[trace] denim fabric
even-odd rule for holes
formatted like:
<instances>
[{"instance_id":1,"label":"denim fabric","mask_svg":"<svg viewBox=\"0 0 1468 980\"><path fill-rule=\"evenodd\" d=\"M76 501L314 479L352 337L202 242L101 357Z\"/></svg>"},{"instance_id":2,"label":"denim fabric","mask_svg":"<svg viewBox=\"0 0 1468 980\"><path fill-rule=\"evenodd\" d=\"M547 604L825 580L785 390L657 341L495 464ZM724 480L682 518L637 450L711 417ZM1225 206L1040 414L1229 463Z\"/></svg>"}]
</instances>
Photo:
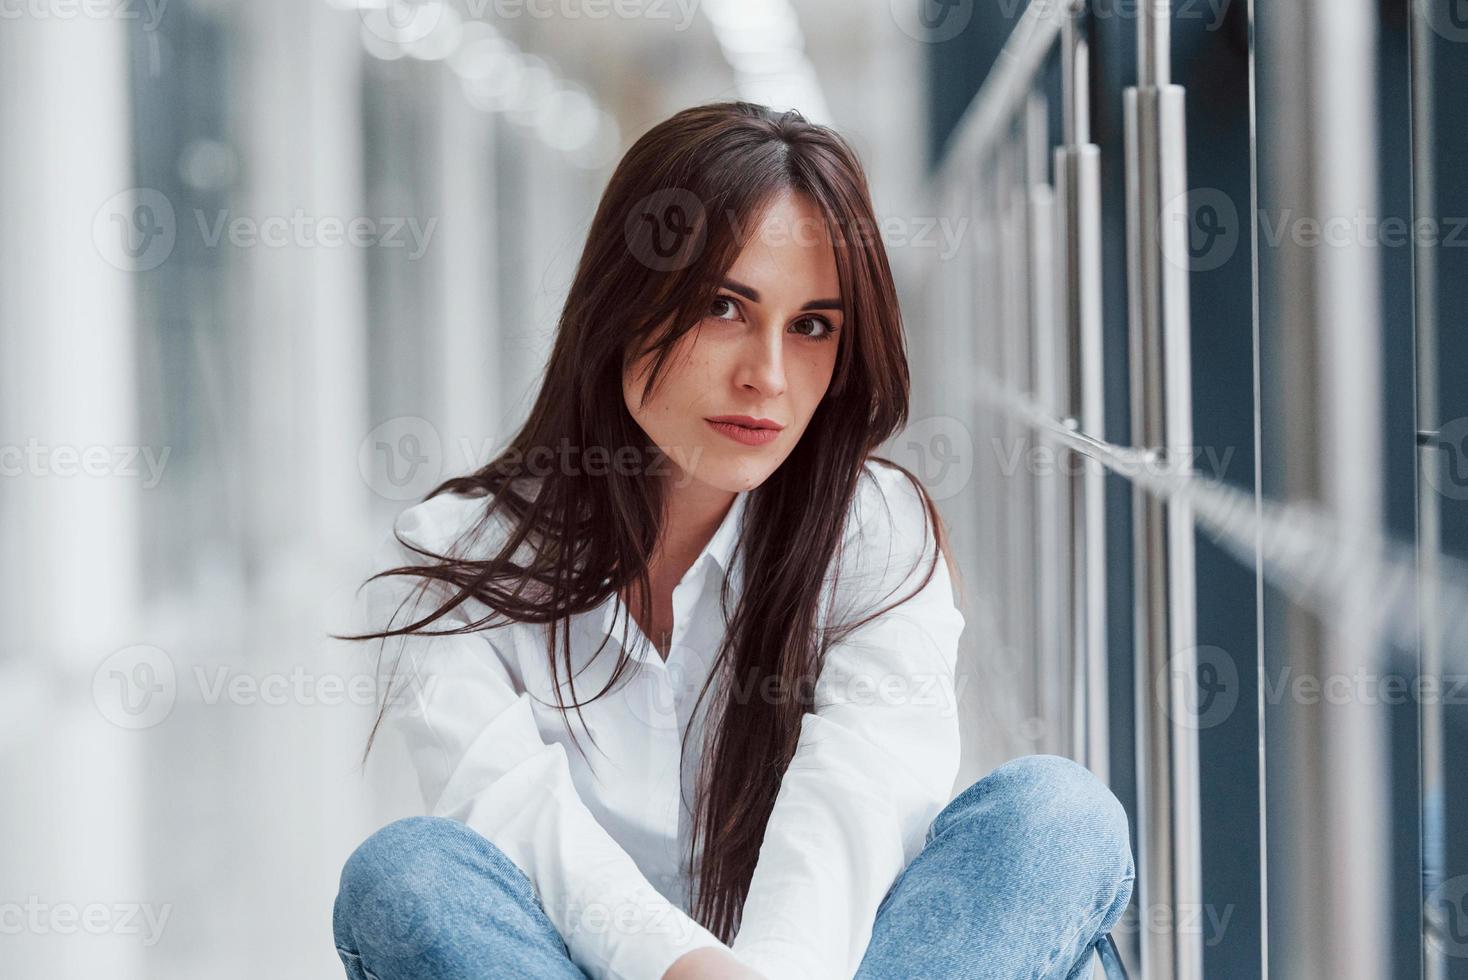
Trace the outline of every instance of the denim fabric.
<instances>
[{"instance_id":1,"label":"denim fabric","mask_svg":"<svg viewBox=\"0 0 1468 980\"><path fill-rule=\"evenodd\" d=\"M1119 919L1132 894L1134 871L1125 812L1110 791L1082 766L1055 756L1030 756L1005 764L955 797L931 823L924 847L897 878L878 907L870 943L855 980L963 978L1079 978L1088 975L1096 948ZM530 880L488 840L456 820L411 816L377 831L352 854L343 870L334 913L335 941L349 980L459 980L506 977L534 980L578 980L586 975L569 960L567 948L536 899Z\"/></svg>"},{"instance_id":2,"label":"denim fabric","mask_svg":"<svg viewBox=\"0 0 1468 980\"><path fill-rule=\"evenodd\" d=\"M902 872L879 907L868 949L856 976L857 980L900 978L1076 978L1088 975L1095 947L1120 918L1132 894L1134 870L1125 811L1111 792L1083 766L1056 756L1032 756L1011 761L966 789L943 809L930 826L923 849Z\"/></svg>"},{"instance_id":3,"label":"denim fabric","mask_svg":"<svg viewBox=\"0 0 1468 980\"><path fill-rule=\"evenodd\" d=\"M417 815L397 821L377 831L353 852L343 870L333 916L336 945L350 980L464 980L502 977L529 980L585 980L586 975L569 959L567 947L537 901L529 878L488 840L458 820Z\"/></svg>"}]
</instances>

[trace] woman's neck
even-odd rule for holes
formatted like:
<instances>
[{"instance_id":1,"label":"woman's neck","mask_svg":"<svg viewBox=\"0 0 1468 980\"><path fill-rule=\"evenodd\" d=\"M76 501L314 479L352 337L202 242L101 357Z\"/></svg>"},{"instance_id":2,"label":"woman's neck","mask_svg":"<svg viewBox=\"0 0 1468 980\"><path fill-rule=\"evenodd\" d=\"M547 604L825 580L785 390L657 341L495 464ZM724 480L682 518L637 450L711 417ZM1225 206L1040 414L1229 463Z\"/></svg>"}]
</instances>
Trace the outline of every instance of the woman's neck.
<instances>
[{"instance_id":1,"label":"woman's neck","mask_svg":"<svg viewBox=\"0 0 1468 980\"><path fill-rule=\"evenodd\" d=\"M667 518L653 556L652 569L676 584L711 539L726 516L735 498L734 492L717 489L695 481L689 481L686 485L668 490Z\"/></svg>"},{"instance_id":2,"label":"woman's neck","mask_svg":"<svg viewBox=\"0 0 1468 980\"><path fill-rule=\"evenodd\" d=\"M682 487L670 488L666 521L648 568L651 587L651 620L645 622L641 619L636 584L628 587L627 604L644 635L665 659L674 628L672 601L673 590L714 535L733 504L735 494L691 481Z\"/></svg>"}]
</instances>

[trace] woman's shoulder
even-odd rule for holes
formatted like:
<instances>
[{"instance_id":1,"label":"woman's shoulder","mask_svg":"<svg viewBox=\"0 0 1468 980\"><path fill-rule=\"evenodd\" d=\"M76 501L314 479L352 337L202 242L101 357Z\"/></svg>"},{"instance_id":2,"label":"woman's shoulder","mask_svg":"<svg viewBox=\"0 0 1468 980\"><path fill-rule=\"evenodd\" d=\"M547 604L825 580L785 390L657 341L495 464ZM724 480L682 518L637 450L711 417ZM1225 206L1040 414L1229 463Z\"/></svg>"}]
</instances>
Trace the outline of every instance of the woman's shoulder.
<instances>
[{"instance_id":1,"label":"woman's shoulder","mask_svg":"<svg viewBox=\"0 0 1468 980\"><path fill-rule=\"evenodd\" d=\"M488 507L489 496L471 496L450 492L445 492L418 502L400 511L394 519L392 529L395 537L413 548L427 551L434 555L446 555L458 545L481 520Z\"/></svg>"},{"instance_id":2,"label":"woman's shoulder","mask_svg":"<svg viewBox=\"0 0 1468 980\"><path fill-rule=\"evenodd\" d=\"M924 615L953 603L954 574L950 570L947 542L939 523L941 516L928 510L931 499L917 476L889 460L869 456L859 480L841 546L826 575L839 621L862 618L871 612L922 594L925 602L938 604L925 607Z\"/></svg>"},{"instance_id":3,"label":"woman's shoulder","mask_svg":"<svg viewBox=\"0 0 1468 980\"><path fill-rule=\"evenodd\" d=\"M847 542L867 547L886 545L905 550L930 550L931 542L924 544L924 538L931 539L934 531L927 513L927 497L912 473L899 465L881 457L871 456L865 462L854 497L847 530Z\"/></svg>"},{"instance_id":4,"label":"woman's shoulder","mask_svg":"<svg viewBox=\"0 0 1468 980\"><path fill-rule=\"evenodd\" d=\"M444 556L456 559L483 559L497 554L511 533L510 520L500 508L488 517L493 496L489 493L467 494L456 492L443 492L415 503L399 512L393 522L392 534L417 561L432 561L432 556ZM515 490L523 492L529 489L517 483ZM428 555L419 554L418 550L427 551Z\"/></svg>"},{"instance_id":5,"label":"woman's shoulder","mask_svg":"<svg viewBox=\"0 0 1468 980\"><path fill-rule=\"evenodd\" d=\"M443 492L406 506L395 515L390 529L384 533L372 558L370 576L359 592L357 616L373 630L404 625L456 596L458 590L443 577L421 575L412 570L453 562L484 560L499 553L510 533L507 518L497 512L487 519L491 497L486 494ZM465 614L481 615L486 611L470 598Z\"/></svg>"},{"instance_id":6,"label":"woman's shoulder","mask_svg":"<svg viewBox=\"0 0 1468 980\"><path fill-rule=\"evenodd\" d=\"M906 470L880 457L869 457L859 478L839 550L827 571L828 585L834 589L838 604L850 603L863 608L876 597L886 596L926 568L934 557L936 528L927 516L924 496Z\"/></svg>"}]
</instances>

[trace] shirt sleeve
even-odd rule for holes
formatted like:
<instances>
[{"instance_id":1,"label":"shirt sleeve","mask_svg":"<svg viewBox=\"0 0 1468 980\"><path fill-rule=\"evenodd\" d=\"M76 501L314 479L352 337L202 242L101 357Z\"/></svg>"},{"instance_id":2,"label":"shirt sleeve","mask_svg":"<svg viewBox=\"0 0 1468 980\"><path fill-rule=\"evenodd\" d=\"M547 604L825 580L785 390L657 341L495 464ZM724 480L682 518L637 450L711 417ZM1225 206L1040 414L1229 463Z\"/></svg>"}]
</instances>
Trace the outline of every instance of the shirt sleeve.
<instances>
[{"instance_id":1,"label":"shirt sleeve","mask_svg":"<svg viewBox=\"0 0 1468 980\"><path fill-rule=\"evenodd\" d=\"M551 922L565 940L571 959L595 980L658 980L683 953L722 942L652 886L626 851L599 824L574 787L564 746L541 738L526 693L518 690L493 639L495 628L447 637L387 637L379 667L388 707L381 728L397 730L405 740L429 813L463 822L493 843L526 874ZM417 598L420 577L390 576L365 585L357 608L373 629L410 624L437 607L446 593L430 590L431 601ZM425 560L389 536L377 553L375 571ZM438 633L469 622L461 607L426 628ZM421 526L422 517L399 518L399 528Z\"/></svg>"},{"instance_id":2,"label":"shirt sleeve","mask_svg":"<svg viewBox=\"0 0 1468 980\"><path fill-rule=\"evenodd\" d=\"M732 949L740 959L772 980L851 980L869 944L877 907L898 875L921 849L930 823L950 798L959 765L959 734L954 679L958 642L965 621L954 603L947 566L940 556L929 581L913 598L856 629L830 647L816 685L815 709L804 715L795 753L778 790ZM901 473L880 468L881 500L858 523L861 531L844 545L838 593L867 615L907 596L922 581L937 547L916 491Z\"/></svg>"}]
</instances>

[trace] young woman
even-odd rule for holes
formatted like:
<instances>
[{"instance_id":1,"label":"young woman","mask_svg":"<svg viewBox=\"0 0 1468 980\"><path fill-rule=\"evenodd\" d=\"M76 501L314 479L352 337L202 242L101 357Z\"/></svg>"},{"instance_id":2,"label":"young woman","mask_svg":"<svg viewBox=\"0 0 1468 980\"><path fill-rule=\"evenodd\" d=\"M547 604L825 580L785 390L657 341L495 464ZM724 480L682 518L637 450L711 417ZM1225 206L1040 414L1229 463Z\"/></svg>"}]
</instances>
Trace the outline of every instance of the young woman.
<instances>
[{"instance_id":1,"label":"young woman","mask_svg":"<svg viewBox=\"0 0 1468 980\"><path fill-rule=\"evenodd\" d=\"M859 161L840 136L793 113L737 102L691 107L645 133L617 167L595 213L534 410L505 452L474 474L449 480L400 516L366 592L370 628L352 639L382 639L390 686L378 721L403 732L432 816L404 818L374 833L346 862L335 907L336 946L352 980L454 978L882 978L1080 977L1131 897L1133 868L1123 808L1082 766L1052 756L1014 760L955 795L959 745L953 673L963 617L955 605L942 525L930 498L909 472L872 454L906 423L909 380L898 303Z\"/></svg>"}]
</instances>

